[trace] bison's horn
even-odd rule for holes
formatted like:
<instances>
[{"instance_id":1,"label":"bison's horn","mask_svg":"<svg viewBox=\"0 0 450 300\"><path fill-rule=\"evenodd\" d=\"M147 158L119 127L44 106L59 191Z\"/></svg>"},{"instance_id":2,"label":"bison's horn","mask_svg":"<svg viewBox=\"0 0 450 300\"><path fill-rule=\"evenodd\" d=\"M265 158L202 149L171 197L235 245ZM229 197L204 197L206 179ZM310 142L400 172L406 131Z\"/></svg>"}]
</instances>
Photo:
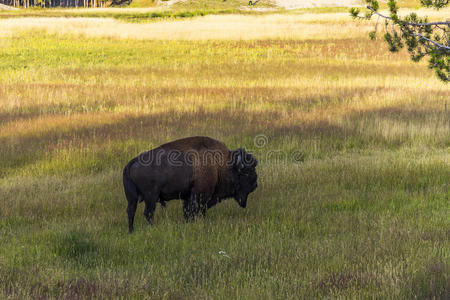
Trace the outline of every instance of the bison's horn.
<instances>
[{"instance_id":1,"label":"bison's horn","mask_svg":"<svg viewBox=\"0 0 450 300\"><path fill-rule=\"evenodd\" d=\"M244 167L244 165L242 161L242 156L243 155L239 154L237 160L237 164L239 169L243 169Z\"/></svg>"}]
</instances>

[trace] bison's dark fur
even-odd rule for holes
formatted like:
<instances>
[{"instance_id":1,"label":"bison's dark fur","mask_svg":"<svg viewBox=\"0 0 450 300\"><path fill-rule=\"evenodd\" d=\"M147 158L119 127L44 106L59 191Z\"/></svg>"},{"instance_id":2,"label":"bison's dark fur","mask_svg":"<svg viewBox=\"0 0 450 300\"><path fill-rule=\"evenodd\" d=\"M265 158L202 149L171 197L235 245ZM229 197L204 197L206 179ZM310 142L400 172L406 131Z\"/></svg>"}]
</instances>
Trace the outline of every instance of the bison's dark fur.
<instances>
[{"instance_id":1,"label":"bison's dark fur","mask_svg":"<svg viewBox=\"0 0 450 300\"><path fill-rule=\"evenodd\" d=\"M215 205L223 199L233 197L238 202L240 206L246 208L247 196L257 188L257 175L255 169L257 162L255 158L243 149L231 151L221 142L208 137L190 137L171 142L144 153L133 159L125 166L123 173L124 190L128 201L127 214L128 212L129 232L133 231L134 218L138 202L145 201L145 207L144 214L149 223L152 224L156 203L160 202L165 207L165 201L176 199L183 199L183 215L188 222L198 213L205 215L207 209Z\"/></svg>"}]
</instances>

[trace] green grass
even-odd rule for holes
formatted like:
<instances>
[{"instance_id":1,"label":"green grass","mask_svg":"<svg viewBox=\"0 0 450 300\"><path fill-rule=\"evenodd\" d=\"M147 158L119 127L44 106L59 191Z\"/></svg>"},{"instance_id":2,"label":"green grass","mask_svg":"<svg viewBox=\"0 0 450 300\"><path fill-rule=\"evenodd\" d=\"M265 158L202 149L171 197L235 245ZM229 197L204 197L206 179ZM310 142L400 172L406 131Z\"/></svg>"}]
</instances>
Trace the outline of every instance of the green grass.
<instances>
[{"instance_id":1,"label":"green grass","mask_svg":"<svg viewBox=\"0 0 450 300\"><path fill-rule=\"evenodd\" d=\"M134 7L138 8L147 7L154 7L156 4L156 0L133 0L129 6L127 7Z\"/></svg>"},{"instance_id":2,"label":"green grass","mask_svg":"<svg viewBox=\"0 0 450 300\"><path fill-rule=\"evenodd\" d=\"M0 12L0 18L40 17L53 17L57 18L62 17L68 18L69 17L77 18L81 17L86 18L112 18L129 22L136 22L149 21L157 19L167 19L188 18L211 15L238 13L244 13L231 9L204 9L182 10L173 10L155 9L154 11L146 12L123 12L117 9L117 12L111 11L82 11L80 12L75 9L70 10L46 9L33 9L31 10L10 11ZM252 14L260 14L258 11ZM252 12L245 12L246 14L250 14Z\"/></svg>"},{"instance_id":3,"label":"green grass","mask_svg":"<svg viewBox=\"0 0 450 300\"><path fill-rule=\"evenodd\" d=\"M216 298L220 299L303 298L444 298L449 294L450 252L449 178L450 174L449 104L450 92L423 64L413 64L405 53L394 55L387 52L381 40L373 44L351 37L335 40L155 41L51 35L33 31L0 38L0 298ZM169 202L166 209L157 206L154 228L147 226L139 205L134 235L127 234L126 203L121 184L121 170L128 160L143 151L170 140L191 135L207 135L223 140L231 148L245 147L258 157L259 188L250 196L247 209L242 209L232 200L225 201L191 224L184 223L180 201ZM264 133L268 142L262 149L255 146L254 137ZM297 150L301 160L292 160Z\"/></svg>"},{"instance_id":4,"label":"green grass","mask_svg":"<svg viewBox=\"0 0 450 300\"><path fill-rule=\"evenodd\" d=\"M248 0L206 0L202 1L190 0L181 1L174 4L173 7L175 9L209 9L213 8L218 9L228 9L232 8L237 9L244 8L248 7ZM274 8L275 6L271 1L265 0L259 0L253 7L260 8Z\"/></svg>"},{"instance_id":5,"label":"green grass","mask_svg":"<svg viewBox=\"0 0 450 300\"><path fill-rule=\"evenodd\" d=\"M113 18L129 22L139 22L157 19L165 19L188 18L199 17L208 15L212 15L229 14L236 13L238 12L231 9L225 9L221 10L197 10L175 11L166 11L146 13L132 14L114 14Z\"/></svg>"}]
</instances>

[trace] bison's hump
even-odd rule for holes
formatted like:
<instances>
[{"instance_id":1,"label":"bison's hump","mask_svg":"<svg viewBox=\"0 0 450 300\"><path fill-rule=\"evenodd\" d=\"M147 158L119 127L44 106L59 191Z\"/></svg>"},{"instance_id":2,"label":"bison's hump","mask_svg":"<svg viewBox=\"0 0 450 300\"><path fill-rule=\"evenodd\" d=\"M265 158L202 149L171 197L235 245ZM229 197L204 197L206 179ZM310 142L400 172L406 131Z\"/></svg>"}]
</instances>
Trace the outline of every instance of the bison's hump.
<instances>
[{"instance_id":1,"label":"bison's hump","mask_svg":"<svg viewBox=\"0 0 450 300\"><path fill-rule=\"evenodd\" d=\"M203 136L193 136L195 137L190 137L179 139L162 145L159 147L168 150L178 150L182 151L207 149L212 150L219 150L225 152L229 152L229 150L224 143L215 139L209 137Z\"/></svg>"}]
</instances>

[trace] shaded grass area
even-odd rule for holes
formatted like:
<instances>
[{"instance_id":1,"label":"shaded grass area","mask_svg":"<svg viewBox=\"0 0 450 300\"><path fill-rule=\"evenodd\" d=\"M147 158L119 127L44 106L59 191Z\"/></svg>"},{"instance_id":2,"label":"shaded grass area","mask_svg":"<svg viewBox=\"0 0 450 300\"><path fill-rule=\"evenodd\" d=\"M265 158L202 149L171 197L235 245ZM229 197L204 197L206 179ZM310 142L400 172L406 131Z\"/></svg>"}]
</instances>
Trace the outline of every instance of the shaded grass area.
<instances>
[{"instance_id":1,"label":"shaded grass area","mask_svg":"<svg viewBox=\"0 0 450 300\"><path fill-rule=\"evenodd\" d=\"M382 40L369 49L366 42L350 38L333 41L319 40L208 41L202 42L172 41L144 41L64 37L36 32L1 39L0 86L0 296L15 298L112 298L117 297L253 299L262 298L374 297L385 298L445 298L450 291L449 198L449 90L421 65L411 63L406 54L392 55L384 50ZM140 205L133 236L126 233L126 204L121 185L121 169L128 160L143 151L170 140L191 135L208 135L225 141L230 148L246 147L258 156L259 189L250 196L248 208L243 210L232 200L225 201L191 224L184 224L180 201L169 202L166 209L157 206L154 228L146 226ZM263 133L268 142L261 147L253 139Z\"/></svg>"}]
</instances>

